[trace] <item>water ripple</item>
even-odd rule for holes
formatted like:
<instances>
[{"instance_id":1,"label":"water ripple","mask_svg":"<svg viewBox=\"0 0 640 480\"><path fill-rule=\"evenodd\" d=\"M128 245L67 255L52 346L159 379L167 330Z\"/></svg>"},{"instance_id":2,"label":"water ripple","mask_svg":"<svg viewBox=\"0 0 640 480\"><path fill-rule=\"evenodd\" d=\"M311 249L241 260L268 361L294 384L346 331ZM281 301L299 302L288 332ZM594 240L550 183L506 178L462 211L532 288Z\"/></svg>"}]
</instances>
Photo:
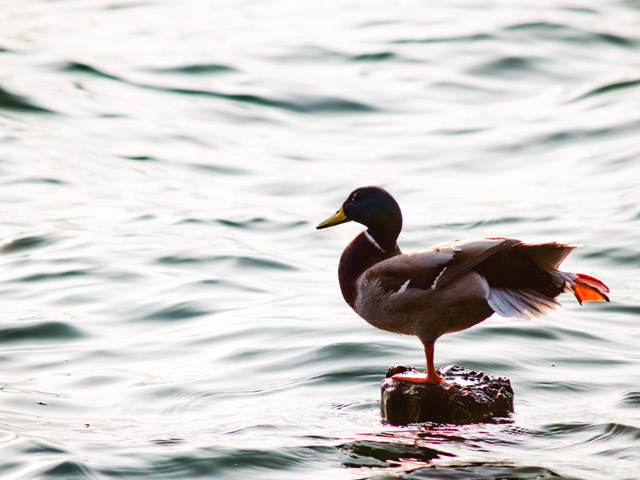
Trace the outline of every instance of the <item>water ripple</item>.
<instances>
[{"instance_id":1,"label":"water ripple","mask_svg":"<svg viewBox=\"0 0 640 480\"><path fill-rule=\"evenodd\" d=\"M9 343L26 341L28 342L42 340L70 340L85 337L81 330L66 322L54 321L43 321L22 326L5 328L0 329L0 343Z\"/></svg>"},{"instance_id":2,"label":"water ripple","mask_svg":"<svg viewBox=\"0 0 640 480\"><path fill-rule=\"evenodd\" d=\"M403 463L411 463L415 466L417 462L429 463L433 460L442 456L449 457L453 457L453 454L428 447L391 442L383 442L365 441L361 440L337 446L346 452L350 459L343 461L343 465L349 468L380 467L393 468L399 466Z\"/></svg>"},{"instance_id":3,"label":"water ripple","mask_svg":"<svg viewBox=\"0 0 640 480\"><path fill-rule=\"evenodd\" d=\"M213 74L232 72L238 72L235 68L226 65L209 63L211 64L197 64L183 65L171 67L158 68L150 71L161 73L174 73L196 75L208 74L215 73Z\"/></svg>"},{"instance_id":4,"label":"water ripple","mask_svg":"<svg viewBox=\"0 0 640 480\"><path fill-rule=\"evenodd\" d=\"M49 109L36 104L32 100L27 97L10 91L0 86L0 109L14 110L27 113L45 113L50 114L55 113Z\"/></svg>"},{"instance_id":5,"label":"water ripple","mask_svg":"<svg viewBox=\"0 0 640 480\"><path fill-rule=\"evenodd\" d=\"M25 176L18 178L2 182L3 185L26 185L33 184L58 185L63 186L69 183L60 179L48 177L41 177Z\"/></svg>"},{"instance_id":6,"label":"water ripple","mask_svg":"<svg viewBox=\"0 0 640 480\"><path fill-rule=\"evenodd\" d=\"M621 407L626 408L640 408L640 391L635 391L631 390L622 394L618 402Z\"/></svg>"},{"instance_id":7,"label":"water ripple","mask_svg":"<svg viewBox=\"0 0 640 480\"><path fill-rule=\"evenodd\" d=\"M640 86L640 79L632 79L628 80L615 81L594 87L588 91L579 95L570 101L576 101L584 99L617 91L635 88Z\"/></svg>"},{"instance_id":8,"label":"water ripple","mask_svg":"<svg viewBox=\"0 0 640 480\"><path fill-rule=\"evenodd\" d=\"M477 67L470 69L470 74L481 75L497 75L505 77L510 77L514 75L528 75L539 70L538 64L540 64L542 59L533 57L513 56L501 56L501 57L485 63Z\"/></svg>"},{"instance_id":9,"label":"water ripple","mask_svg":"<svg viewBox=\"0 0 640 480\"><path fill-rule=\"evenodd\" d=\"M35 248L42 246L51 244L53 241L52 237L48 235L46 236L28 236L9 240L0 246L0 253L14 253Z\"/></svg>"},{"instance_id":10,"label":"water ripple","mask_svg":"<svg viewBox=\"0 0 640 480\"><path fill-rule=\"evenodd\" d=\"M321 456L327 452L327 447L273 448L268 450L248 448L231 448L223 446L218 446L214 448L204 448L183 452L169 450L176 445L170 443L165 445L157 445L163 450L159 450L147 460L147 464L141 467L128 469L128 475L145 478L160 475L164 478L207 478L231 475L241 479L238 475L246 477L269 478L283 478L288 471L303 463L313 463L315 457ZM121 476L123 472L118 469L100 469L101 474L109 476Z\"/></svg>"},{"instance_id":11,"label":"water ripple","mask_svg":"<svg viewBox=\"0 0 640 480\"><path fill-rule=\"evenodd\" d=\"M278 99L265 96L247 93L224 93L211 90L151 85L140 85L150 89L184 95L189 95L219 98L235 102L251 104L259 106L270 107L297 113L313 114L326 113L369 113L379 111L377 107L357 101L343 98L297 95L295 100Z\"/></svg>"},{"instance_id":12,"label":"water ripple","mask_svg":"<svg viewBox=\"0 0 640 480\"><path fill-rule=\"evenodd\" d=\"M92 268L83 268L85 269L78 268L80 269L73 269L55 272L44 272L36 273L28 275L18 278L19 281L26 282L55 281L63 278L83 276L92 274L95 270Z\"/></svg>"},{"instance_id":13,"label":"water ripple","mask_svg":"<svg viewBox=\"0 0 640 480\"><path fill-rule=\"evenodd\" d=\"M625 441L627 440L634 443L640 439L640 428L629 425L627 425L616 423L606 423L598 426L599 432L590 438L588 442L595 443L607 443L613 440L617 440L619 439Z\"/></svg>"},{"instance_id":14,"label":"water ripple","mask_svg":"<svg viewBox=\"0 0 640 480\"><path fill-rule=\"evenodd\" d=\"M147 315L144 319L151 320L162 320L164 321L183 320L212 313L209 310L201 309L194 305L188 302L182 302L155 311Z\"/></svg>"},{"instance_id":15,"label":"water ripple","mask_svg":"<svg viewBox=\"0 0 640 480\"><path fill-rule=\"evenodd\" d=\"M51 464L45 468L40 468L39 474L46 478L63 478L74 479L91 478L95 477L93 469L78 460L60 460L56 461L46 462Z\"/></svg>"},{"instance_id":16,"label":"water ripple","mask_svg":"<svg viewBox=\"0 0 640 480\"><path fill-rule=\"evenodd\" d=\"M237 268L244 269L269 269L290 271L297 270L296 266L274 258L259 257L244 255L223 255L203 256L197 257L192 255L178 254L158 258L158 263L173 265L180 264L185 264L222 263Z\"/></svg>"},{"instance_id":17,"label":"water ripple","mask_svg":"<svg viewBox=\"0 0 640 480\"><path fill-rule=\"evenodd\" d=\"M399 57L393 52L385 51L383 52L364 54L353 56L351 60L355 62L378 62L397 59Z\"/></svg>"},{"instance_id":18,"label":"water ripple","mask_svg":"<svg viewBox=\"0 0 640 480\"><path fill-rule=\"evenodd\" d=\"M504 31L519 31L530 32L536 34L544 34L545 38L558 39L564 42L576 42L592 44L610 44L616 46L633 48L639 43L636 39L614 34L607 32L600 32L581 29L574 26L558 23L541 21L539 22L528 22L511 25L506 27Z\"/></svg>"},{"instance_id":19,"label":"water ripple","mask_svg":"<svg viewBox=\"0 0 640 480\"><path fill-rule=\"evenodd\" d=\"M399 39L391 41L392 44L422 44L437 43L460 42L469 42L474 43L494 39L493 35L485 33L476 33L474 34L462 35L447 37L429 37L410 39Z\"/></svg>"},{"instance_id":20,"label":"water ripple","mask_svg":"<svg viewBox=\"0 0 640 480\"><path fill-rule=\"evenodd\" d=\"M122 79L114 75L105 72L91 65L84 63L72 61L71 61L61 63L56 65L58 69L63 72L79 72L85 74L87 74L101 78L122 81Z\"/></svg>"},{"instance_id":21,"label":"water ripple","mask_svg":"<svg viewBox=\"0 0 640 480\"><path fill-rule=\"evenodd\" d=\"M192 96L209 97L266 107L270 107L298 113L312 114L327 113L369 113L378 111L378 107L351 99L329 96L312 96L305 94L298 94L289 99L277 98L249 93L227 93L209 89L168 86L132 81L119 76L107 73L93 66L83 63L70 61L64 63L58 67L61 71L79 72L125 83L142 88L161 92ZM30 105L27 100L23 99L16 103L21 97L12 94L7 97L7 106L13 102L26 108ZM3 90L0 89L0 107L2 106ZM197 66L192 68L198 70ZM202 67L205 71L207 67Z\"/></svg>"}]
</instances>

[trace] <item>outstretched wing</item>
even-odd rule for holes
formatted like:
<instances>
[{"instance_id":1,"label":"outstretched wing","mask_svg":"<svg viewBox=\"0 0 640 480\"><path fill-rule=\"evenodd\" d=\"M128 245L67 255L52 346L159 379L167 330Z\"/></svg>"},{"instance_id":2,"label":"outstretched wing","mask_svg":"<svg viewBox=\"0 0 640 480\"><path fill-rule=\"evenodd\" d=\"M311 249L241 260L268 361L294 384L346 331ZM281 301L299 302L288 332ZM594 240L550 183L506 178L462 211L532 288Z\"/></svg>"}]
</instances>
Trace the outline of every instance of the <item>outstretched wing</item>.
<instances>
[{"instance_id":1,"label":"outstretched wing","mask_svg":"<svg viewBox=\"0 0 640 480\"><path fill-rule=\"evenodd\" d=\"M394 256L375 265L365 272L367 281L377 281L388 294L401 293L408 289L416 289L426 291L437 291L445 288L471 271L483 278L488 289L485 294L487 302L494 311L504 317L532 318L542 315L559 305L556 296L565 291L572 291L580 302L587 300L607 300L608 289L602 282L586 275L562 272L556 268L576 246L557 243L527 244L515 239L496 238L458 241L432 247L426 250L406 255Z\"/></svg>"},{"instance_id":2,"label":"outstretched wing","mask_svg":"<svg viewBox=\"0 0 640 480\"><path fill-rule=\"evenodd\" d=\"M442 288L446 286L471 270L489 258L522 243L520 240L503 238L489 238L485 239L460 241L455 241L446 245L455 250L452 260L446 265L444 269L431 288Z\"/></svg>"},{"instance_id":3,"label":"outstretched wing","mask_svg":"<svg viewBox=\"0 0 640 480\"><path fill-rule=\"evenodd\" d=\"M463 241L456 241L432 247L426 250L409 254L394 256L375 265L365 272L368 280L375 280L379 281L384 290L390 293L402 291L411 288L427 290L443 288L467 273L490 256L521 242L517 240L498 238Z\"/></svg>"}]
</instances>

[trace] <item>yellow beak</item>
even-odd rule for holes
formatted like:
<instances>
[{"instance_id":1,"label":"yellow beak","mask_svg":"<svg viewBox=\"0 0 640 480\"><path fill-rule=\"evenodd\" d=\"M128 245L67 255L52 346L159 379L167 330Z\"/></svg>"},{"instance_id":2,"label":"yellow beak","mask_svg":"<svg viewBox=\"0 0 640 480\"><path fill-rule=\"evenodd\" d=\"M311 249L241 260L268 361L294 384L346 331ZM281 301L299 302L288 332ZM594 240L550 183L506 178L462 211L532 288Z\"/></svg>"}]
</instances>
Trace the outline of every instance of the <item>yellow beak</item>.
<instances>
[{"instance_id":1,"label":"yellow beak","mask_svg":"<svg viewBox=\"0 0 640 480\"><path fill-rule=\"evenodd\" d=\"M316 229L321 229L330 227L351 221L344 213L342 206L341 206L336 213L331 216L316 226Z\"/></svg>"}]
</instances>

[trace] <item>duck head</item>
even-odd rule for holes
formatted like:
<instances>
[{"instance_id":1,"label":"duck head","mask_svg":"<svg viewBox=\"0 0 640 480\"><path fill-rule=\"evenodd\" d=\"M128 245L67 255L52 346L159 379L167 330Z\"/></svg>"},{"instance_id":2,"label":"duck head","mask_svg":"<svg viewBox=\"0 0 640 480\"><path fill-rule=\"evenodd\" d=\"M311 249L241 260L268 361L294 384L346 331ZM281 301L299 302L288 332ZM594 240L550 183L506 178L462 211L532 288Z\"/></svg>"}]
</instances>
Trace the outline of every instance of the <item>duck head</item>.
<instances>
[{"instance_id":1,"label":"duck head","mask_svg":"<svg viewBox=\"0 0 640 480\"><path fill-rule=\"evenodd\" d=\"M316 229L323 229L351 221L359 223L367 227L369 233L380 246L386 251L395 251L396 242L402 227L402 216L400 208L395 199L384 189L375 186L359 187L350 193L336 213L317 225Z\"/></svg>"}]
</instances>

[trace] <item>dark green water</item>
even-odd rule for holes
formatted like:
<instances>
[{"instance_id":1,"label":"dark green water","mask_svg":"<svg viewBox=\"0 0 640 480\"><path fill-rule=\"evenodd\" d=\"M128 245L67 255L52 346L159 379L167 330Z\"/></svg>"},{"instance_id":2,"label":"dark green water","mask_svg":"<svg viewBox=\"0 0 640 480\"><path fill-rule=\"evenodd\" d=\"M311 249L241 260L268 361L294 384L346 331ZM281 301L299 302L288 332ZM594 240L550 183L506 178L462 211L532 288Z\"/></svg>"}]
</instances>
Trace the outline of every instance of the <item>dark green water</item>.
<instances>
[{"instance_id":1,"label":"dark green water","mask_svg":"<svg viewBox=\"0 0 640 480\"><path fill-rule=\"evenodd\" d=\"M144 1L46 1L8 2L0 11L0 462L1 479L219 478L224 479L393 478L416 479L637 479L640 471L640 267L640 4L636 2L426 2ZM419 341L372 329L342 302L335 271L341 250L359 230L355 224L317 233L313 226L333 212L351 189L363 184L379 184L392 191L403 207L406 226L399 242L406 252L456 238L508 236L532 242L552 240L583 244L563 266L599 277L612 288L612 303L579 305L566 295L564 308L536 321L493 318L472 329L439 339L436 360L510 377L516 393L514 417L498 424L391 427L379 423L379 383L391 363L423 365Z\"/></svg>"}]
</instances>

